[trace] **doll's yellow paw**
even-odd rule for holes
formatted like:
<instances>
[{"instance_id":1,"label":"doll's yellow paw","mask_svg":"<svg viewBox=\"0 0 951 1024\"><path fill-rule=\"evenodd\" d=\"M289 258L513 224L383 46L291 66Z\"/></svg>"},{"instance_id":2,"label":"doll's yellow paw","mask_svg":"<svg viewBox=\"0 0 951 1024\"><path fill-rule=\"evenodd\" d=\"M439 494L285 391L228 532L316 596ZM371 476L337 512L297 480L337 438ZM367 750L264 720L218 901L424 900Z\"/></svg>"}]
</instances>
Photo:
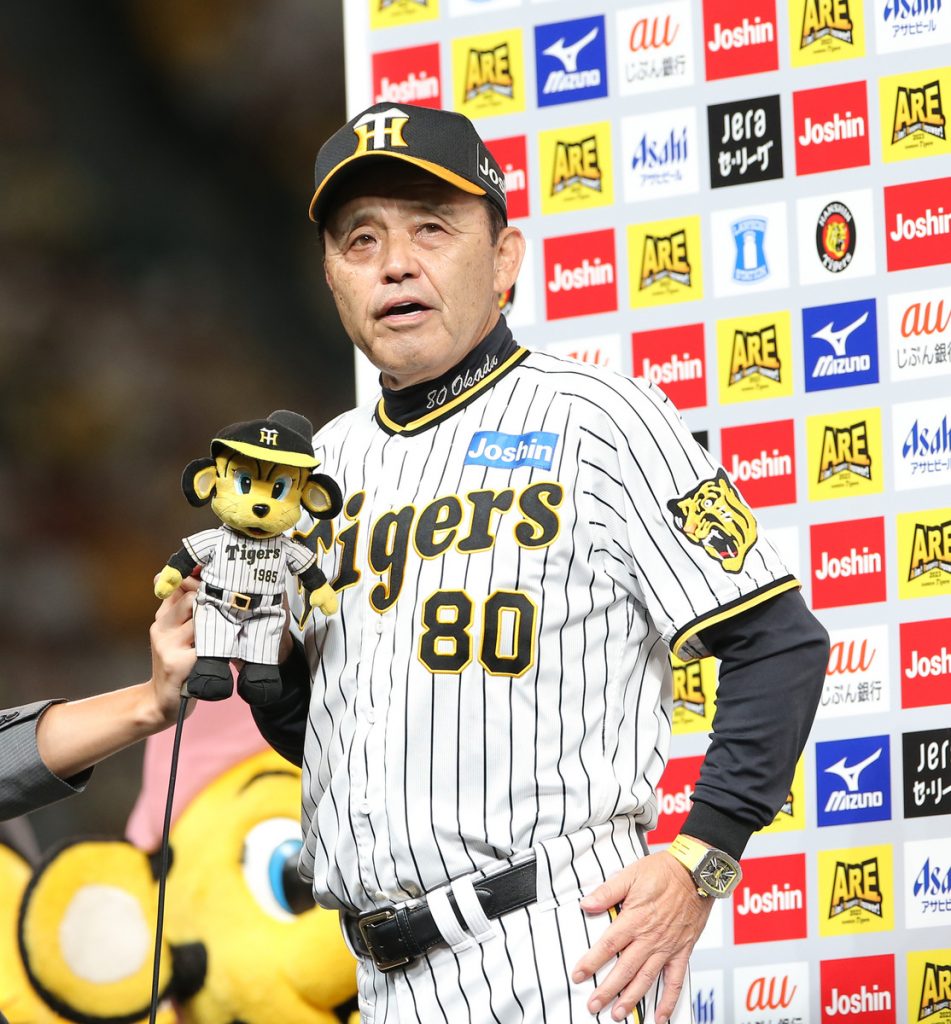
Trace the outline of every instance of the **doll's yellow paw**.
<instances>
[{"instance_id":1,"label":"doll's yellow paw","mask_svg":"<svg viewBox=\"0 0 951 1024\"><path fill-rule=\"evenodd\" d=\"M171 566L166 565L155 580L154 589L155 596L162 600L166 599L181 585L183 578L181 573L176 569Z\"/></svg>"},{"instance_id":2,"label":"doll's yellow paw","mask_svg":"<svg viewBox=\"0 0 951 1024\"><path fill-rule=\"evenodd\" d=\"M339 604L338 596L329 583L325 583L310 594L309 602L312 608L318 608L327 615L331 615L337 611Z\"/></svg>"}]
</instances>

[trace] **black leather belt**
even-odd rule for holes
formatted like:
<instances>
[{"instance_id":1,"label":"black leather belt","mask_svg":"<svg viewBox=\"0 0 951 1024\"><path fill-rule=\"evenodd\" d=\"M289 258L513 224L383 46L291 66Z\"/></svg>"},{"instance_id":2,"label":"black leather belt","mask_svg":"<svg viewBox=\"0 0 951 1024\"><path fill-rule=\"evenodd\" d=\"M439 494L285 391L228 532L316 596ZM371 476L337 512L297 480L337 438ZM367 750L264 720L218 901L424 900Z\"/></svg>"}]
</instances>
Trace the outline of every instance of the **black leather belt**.
<instances>
[{"instance_id":1,"label":"black leather belt","mask_svg":"<svg viewBox=\"0 0 951 1024\"><path fill-rule=\"evenodd\" d=\"M446 943L424 898L420 901L388 907L359 916L343 912L341 916L351 942L358 954L372 959L377 969L384 973L407 965L430 949ZM493 919L536 902L536 864L533 860L505 870L474 884L474 891L487 917ZM447 893L449 903L462 927L468 927L450 888Z\"/></svg>"},{"instance_id":2,"label":"black leather belt","mask_svg":"<svg viewBox=\"0 0 951 1024\"><path fill-rule=\"evenodd\" d=\"M230 606L239 610L248 610L256 608L264 604L275 605L281 603L282 594L268 595L249 595L238 592L231 592ZM218 600L223 600L225 591L217 586L205 585L207 595Z\"/></svg>"}]
</instances>

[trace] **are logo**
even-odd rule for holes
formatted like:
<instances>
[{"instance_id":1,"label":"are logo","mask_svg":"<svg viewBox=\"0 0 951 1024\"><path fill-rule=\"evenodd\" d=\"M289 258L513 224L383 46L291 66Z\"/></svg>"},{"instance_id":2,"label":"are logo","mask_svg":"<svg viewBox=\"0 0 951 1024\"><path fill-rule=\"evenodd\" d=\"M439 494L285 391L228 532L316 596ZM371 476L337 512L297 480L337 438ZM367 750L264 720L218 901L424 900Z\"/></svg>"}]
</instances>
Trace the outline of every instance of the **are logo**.
<instances>
[{"instance_id":1,"label":"are logo","mask_svg":"<svg viewBox=\"0 0 951 1024\"><path fill-rule=\"evenodd\" d=\"M707 732L711 729L717 680L717 663L715 658L694 659L686 662L671 653L670 658L672 670L673 694L673 733L678 734Z\"/></svg>"},{"instance_id":2,"label":"are logo","mask_svg":"<svg viewBox=\"0 0 951 1024\"><path fill-rule=\"evenodd\" d=\"M617 31L618 63L620 78L619 91L621 95L631 95L692 85L695 79L693 51L693 14L689 0L666 0L617 11Z\"/></svg>"},{"instance_id":3,"label":"are logo","mask_svg":"<svg viewBox=\"0 0 951 1024\"><path fill-rule=\"evenodd\" d=\"M886 187L884 191L887 265L890 272L951 262L951 177Z\"/></svg>"},{"instance_id":4,"label":"are logo","mask_svg":"<svg viewBox=\"0 0 951 1024\"><path fill-rule=\"evenodd\" d=\"M904 817L909 818L940 815L951 813L951 727L903 734L903 769Z\"/></svg>"},{"instance_id":5,"label":"are logo","mask_svg":"<svg viewBox=\"0 0 951 1024\"><path fill-rule=\"evenodd\" d=\"M535 26L536 71L538 106L543 107L562 103L592 99L606 96L608 91L604 16L597 16L550 24Z\"/></svg>"},{"instance_id":6,"label":"are logo","mask_svg":"<svg viewBox=\"0 0 951 1024\"><path fill-rule=\"evenodd\" d=\"M455 109L471 118L485 117L523 111L525 106L525 89L522 32L518 28L504 32L454 39L452 44L453 64L454 102Z\"/></svg>"},{"instance_id":7,"label":"are logo","mask_svg":"<svg viewBox=\"0 0 951 1024\"><path fill-rule=\"evenodd\" d=\"M731 1018L732 1024L803 1024L809 1019L809 967L804 961L736 968L734 972L734 1012Z\"/></svg>"},{"instance_id":8,"label":"are logo","mask_svg":"<svg viewBox=\"0 0 951 1024\"><path fill-rule=\"evenodd\" d=\"M739 5L726 0L703 0L704 50L706 68L707 81L777 70L778 58L775 0L758 0Z\"/></svg>"},{"instance_id":9,"label":"are logo","mask_svg":"<svg viewBox=\"0 0 951 1024\"><path fill-rule=\"evenodd\" d=\"M951 1020L951 949L946 948L906 954L908 1003L908 1021L919 1022L926 1021L930 1024L949 1024Z\"/></svg>"},{"instance_id":10,"label":"are logo","mask_svg":"<svg viewBox=\"0 0 951 1024\"><path fill-rule=\"evenodd\" d=\"M629 203L697 192L699 188L697 123L696 108L688 107L673 110L625 117L621 122L621 144L624 173L625 201Z\"/></svg>"},{"instance_id":11,"label":"are logo","mask_svg":"<svg viewBox=\"0 0 951 1024\"><path fill-rule=\"evenodd\" d=\"M637 308L698 300L703 297L703 283L700 238L700 221L698 215L669 220L634 224L627 227L628 259L630 277L631 307Z\"/></svg>"},{"instance_id":12,"label":"are logo","mask_svg":"<svg viewBox=\"0 0 951 1024\"><path fill-rule=\"evenodd\" d=\"M668 844L676 837L692 805L694 786L698 778L703 756L670 758L657 787L658 826L648 834L651 845Z\"/></svg>"},{"instance_id":13,"label":"are logo","mask_svg":"<svg viewBox=\"0 0 951 1024\"><path fill-rule=\"evenodd\" d=\"M876 302L874 298L802 309L802 328L805 370L805 387L807 392L877 383L879 379Z\"/></svg>"},{"instance_id":14,"label":"are logo","mask_svg":"<svg viewBox=\"0 0 951 1024\"><path fill-rule=\"evenodd\" d=\"M712 236L718 257L713 264L714 290L715 296L744 295L753 292L783 288L788 285L787 222L785 202L776 202L748 208L716 211L711 215Z\"/></svg>"},{"instance_id":15,"label":"are logo","mask_svg":"<svg viewBox=\"0 0 951 1024\"><path fill-rule=\"evenodd\" d=\"M818 609L886 601L884 522L883 516L849 521L810 525L812 595L812 608Z\"/></svg>"},{"instance_id":16,"label":"are logo","mask_svg":"<svg viewBox=\"0 0 951 1024\"><path fill-rule=\"evenodd\" d=\"M867 85L863 81L793 92L794 133L796 142L796 171L798 176L866 165L870 162L867 99Z\"/></svg>"},{"instance_id":17,"label":"are logo","mask_svg":"<svg viewBox=\"0 0 951 1024\"><path fill-rule=\"evenodd\" d=\"M892 409L893 453L895 472L894 485L899 490L951 484L951 401L944 398L893 405Z\"/></svg>"},{"instance_id":18,"label":"are logo","mask_svg":"<svg viewBox=\"0 0 951 1024\"><path fill-rule=\"evenodd\" d=\"M772 822L762 828L760 832L765 835L794 831L803 831L806 826L805 789L803 762L801 757L796 765L789 793Z\"/></svg>"},{"instance_id":19,"label":"are logo","mask_svg":"<svg viewBox=\"0 0 951 1024\"><path fill-rule=\"evenodd\" d=\"M579 362L621 371L623 363L621 335L611 334L549 343L545 345L545 351Z\"/></svg>"},{"instance_id":20,"label":"are logo","mask_svg":"<svg viewBox=\"0 0 951 1024\"><path fill-rule=\"evenodd\" d=\"M615 267L615 236L612 228L599 231L544 239L546 314L548 320L613 311L617 309L617 287Z\"/></svg>"},{"instance_id":21,"label":"are logo","mask_svg":"<svg viewBox=\"0 0 951 1024\"><path fill-rule=\"evenodd\" d=\"M436 19L439 14L439 0L370 0L370 29L378 29L422 22Z\"/></svg>"},{"instance_id":22,"label":"are logo","mask_svg":"<svg viewBox=\"0 0 951 1024\"><path fill-rule=\"evenodd\" d=\"M892 953L874 956L850 957L845 959L820 961L821 1024L837 1024L844 1019L852 1019L858 1024L896 1024L895 958Z\"/></svg>"},{"instance_id":23,"label":"are logo","mask_svg":"<svg viewBox=\"0 0 951 1024\"><path fill-rule=\"evenodd\" d=\"M704 330L702 323L678 327L631 333L633 375L641 376L662 388L678 408L701 407L707 405Z\"/></svg>"},{"instance_id":24,"label":"are logo","mask_svg":"<svg viewBox=\"0 0 951 1024\"><path fill-rule=\"evenodd\" d=\"M498 163L504 175L504 185L509 221L529 215L528 164L527 157L526 137L521 135L487 141L486 145Z\"/></svg>"},{"instance_id":25,"label":"are logo","mask_svg":"<svg viewBox=\"0 0 951 1024\"><path fill-rule=\"evenodd\" d=\"M951 286L889 296L889 333L891 374L893 379L904 380L951 374Z\"/></svg>"},{"instance_id":26,"label":"are logo","mask_svg":"<svg viewBox=\"0 0 951 1024\"><path fill-rule=\"evenodd\" d=\"M951 837L932 837L924 840L904 842L904 879L903 892L905 908L905 924L907 928L947 926L951 923Z\"/></svg>"},{"instance_id":27,"label":"are logo","mask_svg":"<svg viewBox=\"0 0 951 1024\"><path fill-rule=\"evenodd\" d=\"M945 0L880 0L875 6L875 18L877 41L877 53L887 53L941 45L951 45L951 12Z\"/></svg>"},{"instance_id":28,"label":"are logo","mask_svg":"<svg viewBox=\"0 0 951 1024\"><path fill-rule=\"evenodd\" d=\"M830 630L830 655L817 717L824 718L844 717L886 711L889 707L889 695L887 683L888 651L888 628L883 625L866 625L858 629Z\"/></svg>"},{"instance_id":29,"label":"are logo","mask_svg":"<svg viewBox=\"0 0 951 1024\"><path fill-rule=\"evenodd\" d=\"M721 459L731 478L741 489L744 496L753 508L794 503L796 499L795 466L794 421L790 420L722 428L721 434Z\"/></svg>"},{"instance_id":30,"label":"are logo","mask_svg":"<svg viewBox=\"0 0 951 1024\"><path fill-rule=\"evenodd\" d=\"M798 853L764 858L744 858L743 867L744 876L733 898L734 943L738 944L806 938L806 889L805 854Z\"/></svg>"},{"instance_id":31,"label":"are logo","mask_svg":"<svg viewBox=\"0 0 951 1024\"><path fill-rule=\"evenodd\" d=\"M707 108L710 145L709 154L711 187L715 188L780 178L783 174L780 104L778 95L712 105Z\"/></svg>"},{"instance_id":32,"label":"are logo","mask_svg":"<svg viewBox=\"0 0 951 1024\"><path fill-rule=\"evenodd\" d=\"M901 514L897 515L899 571L899 598L935 596L951 593L951 507L933 510Z\"/></svg>"},{"instance_id":33,"label":"are logo","mask_svg":"<svg viewBox=\"0 0 951 1024\"><path fill-rule=\"evenodd\" d=\"M800 284L830 284L837 280L856 278L873 274L875 269L875 250L871 191L858 190L828 195L797 199L797 220L800 227L798 242Z\"/></svg>"},{"instance_id":34,"label":"are logo","mask_svg":"<svg viewBox=\"0 0 951 1024\"><path fill-rule=\"evenodd\" d=\"M568 128L560 128L539 133L542 194L542 212L548 214L604 206L613 204L613 179L611 161L611 138L609 121Z\"/></svg>"},{"instance_id":35,"label":"are logo","mask_svg":"<svg viewBox=\"0 0 951 1024\"><path fill-rule=\"evenodd\" d=\"M721 403L742 402L792 394L792 350L790 316L787 310L758 316L745 316L717 322L717 333L719 397Z\"/></svg>"},{"instance_id":36,"label":"are logo","mask_svg":"<svg viewBox=\"0 0 951 1024\"><path fill-rule=\"evenodd\" d=\"M807 417L807 442L809 457L809 496L812 501L863 494L880 493L883 489L881 423L881 413L878 407Z\"/></svg>"},{"instance_id":37,"label":"are logo","mask_svg":"<svg viewBox=\"0 0 951 1024\"><path fill-rule=\"evenodd\" d=\"M951 705L951 618L934 620L900 623L900 656L902 703L903 708Z\"/></svg>"},{"instance_id":38,"label":"are logo","mask_svg":"<svg viewBox=\"0 0 951 1024\"><path fill-rule=\"evenodd\" d=\"M405 103L438 109L441 105L440 59L438 42L408 49L377 53L372 55L372 71L374 103L388 102Z\"/></svg>"},{"instance_id":39,"label":"are logo","mask_svg":"<svg viewBox=\"0 0 951 1024\"><path fill-rule=\"evenodd\" d=\"M819 827L869 821L890 820L891 814L889 736L884 735L816 743L817 818Z\"/></svg>"},{"instance_id":40,"label":"are logo","mask_svg":"<svg viewBox=\"0 0 951 1024\"><path fill-rule=\"evenodd\" d=\"M883 158L887 162L950 153L951 149L945 110L945 103L951 93L951 67L929 71L913 72L881 79L879 83Z\"/></svg>"},{"instance_id":41,"label":"are logo","mask_svg":"<svg viewBox=\"0 0 951 1024\"><path fill-rule=\"evenodd\" d=\"M794 68L863 56L865 51L863 13L861 0L789 0L791 59Z\"/></svg>"},{"instance_id":42,"label":"are logo","mask_svg":"<svg viewBox=\"0 0 951 1024\"><path fill-rule=\"evenodd\" d=\"M819 852L819 883L820 891L819 918L821 935L850 935L858 933L892 930L894 923L894 884L892 847L883 845L840 850L828 850Z\"/></svg>"}]
</instances>

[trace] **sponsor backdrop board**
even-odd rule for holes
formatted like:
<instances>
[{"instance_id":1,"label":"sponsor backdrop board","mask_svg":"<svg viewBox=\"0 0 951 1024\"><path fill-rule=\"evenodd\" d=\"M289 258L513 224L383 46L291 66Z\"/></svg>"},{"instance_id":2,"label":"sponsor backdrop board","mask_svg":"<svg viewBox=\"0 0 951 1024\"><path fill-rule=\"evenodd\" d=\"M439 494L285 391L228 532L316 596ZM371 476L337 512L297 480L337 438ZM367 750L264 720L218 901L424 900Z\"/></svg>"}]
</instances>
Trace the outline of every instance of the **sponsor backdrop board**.
<instances>
[{"instance_id":1,"label":"sponsor backdrop board","mask_svg":"<svg viewBox=\"0 0 951 1024\"><path fill-rule=\"evenodd\" d=\"M530 240L526 265L504 308L521 343L649 378L670 393L694 434L720 459L802 581L804 595L831 633L832 651L817 721L784 808L747 849L745 881L733 901L716 912L694 955L694 1015L698 1024L951 1021L951 425L951 0L679 0L582 4L567 0L346 0L346 90L351 113L372 102L418 103L461 111L474 118L505 172L511 217ZM661 849L683 821L712 720L717 682L715 663L674 665L674 748L660 791L661 817L652 848ZM360 359L357 391L363 400L376 388L376 373ZM782 701L782 680L763 679Z\"/></svg>"}]
</instances>

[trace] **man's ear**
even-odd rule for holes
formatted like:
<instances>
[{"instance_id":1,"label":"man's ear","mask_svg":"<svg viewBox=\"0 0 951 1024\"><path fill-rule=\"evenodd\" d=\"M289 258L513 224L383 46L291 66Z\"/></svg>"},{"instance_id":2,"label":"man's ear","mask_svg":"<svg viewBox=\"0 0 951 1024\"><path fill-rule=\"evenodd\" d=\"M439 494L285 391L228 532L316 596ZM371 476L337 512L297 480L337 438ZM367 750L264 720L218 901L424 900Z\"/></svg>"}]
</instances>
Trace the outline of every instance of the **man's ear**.
<instances>
[{"instance_id":1,"label":"man's ear","mask_svg":"<svg viewBox=\"0 0 951 1024\"><path fill-rule=\"evenodd\" d=\"M343 505L342 495L339 487L333 479L323 474L315 473L310 475L304 486L301 497L301 505L318 519L331 519L339 514Z\"/></svg>"},{"instance_id":2,"label":"man's ear","mask_svg":"<svg viewBox=\"0 0 951 1024\"><path fill-rule=\"evenodd\" d=\"M494 287L494 291L498 294L504 293L515 284L525 253L525 238L519 229L509 225L502 229L496 246Z\"/></svg>"},{"instance_id":3,"label":"man's ear","mask_svg":"<svg viewBox=\"0 0 951 1024\"><path fill-rule=\"evenodd\" d=\"M194 507L199 507L208 503L215 494L215 483L217 476L216 464L209 456L191 461L185 469L182 478L182 488L187 501Z\"/></svg>"}]
</instances>

